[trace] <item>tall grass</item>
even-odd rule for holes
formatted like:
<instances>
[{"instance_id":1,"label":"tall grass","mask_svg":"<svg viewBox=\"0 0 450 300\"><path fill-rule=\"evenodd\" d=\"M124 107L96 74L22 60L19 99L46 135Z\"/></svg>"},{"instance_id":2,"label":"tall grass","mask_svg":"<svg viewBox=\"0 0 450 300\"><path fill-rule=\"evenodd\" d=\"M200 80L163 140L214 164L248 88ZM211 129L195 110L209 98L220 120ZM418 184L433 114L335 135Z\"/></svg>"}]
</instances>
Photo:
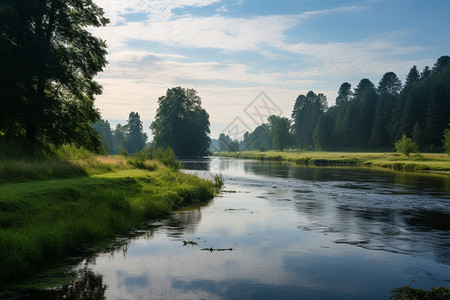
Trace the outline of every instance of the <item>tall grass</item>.
<instances>
[{"instance_id":1,"label":"tall grass","mask_svg":"<svg viewBox=\"0 0 450 300\"><path fill-rule=\"evenodd\" d=\"M122 156L99 156L86 150L67 145L57 148L36 148L32 151L28 152L19 145L0 145L0 210L0 291L2 285L23 280L27 276L37 272L55 260L76 252L87 245L101 245L118 234L123 234L141 225L150 218L158 218L166 216L173 210L181 206L205 202L213 197L217 189L212 182L178 172L179 164L170 150L139 154L133 158Z\"/></svg>"},{"instance_id":2,"label":"tall grass","mask_svg":"<svg viewBox=\"0 0 450 300\"><path fill-rule=\"evenodd\" d=\"M134 168L138 168L150 170L156 170L164 165L161 162L138 158L128 158L120 155L114 156L104 156L98 155L87 150L70 145L63 145L59 147L49 146L48 147L11 144L2 144L0 147L0 183L17 182L21 182L33 180L43 180L59 178L68 178L113 172L126 169Z\"/></svg>"},{"instance_id":3,"label":"tall grass","mask_svg":"<svg viewBox=\"0 0 450 300\"><path fill-rule=\"evenodd\" d=\"M127 170L87 178L62 181L44 181L39 185L31 187L33 183L14 183L14 189L8 189L8 184L0 185L0 285L21 280L28 275L36 272L57 258L79 251L85 243L96 244L104 242L116 235L126 233L139 226L148 219L166 216L177 207L206 201L214 196L214 186L212 182L171 170L167 167L154 172Z\"/></svg>"}]
</instances>

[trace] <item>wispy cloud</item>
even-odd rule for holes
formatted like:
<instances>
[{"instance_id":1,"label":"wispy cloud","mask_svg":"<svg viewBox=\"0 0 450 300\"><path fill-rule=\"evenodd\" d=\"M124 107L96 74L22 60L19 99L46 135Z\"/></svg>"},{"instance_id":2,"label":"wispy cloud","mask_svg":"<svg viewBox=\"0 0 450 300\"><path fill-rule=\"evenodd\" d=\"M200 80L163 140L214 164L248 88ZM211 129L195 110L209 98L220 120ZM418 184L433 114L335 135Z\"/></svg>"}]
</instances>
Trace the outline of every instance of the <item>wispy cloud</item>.
<instances>
[{"instance_id":1,"label":"wispy cloud","mask_svg":"<svg viewBox=\"0 0 450 300\"><path fill-rule=\"evenodd\" d=\"M298 42L290 39L289 30L320 17L343 13L358 13L372 8L368 6L349 6L311 11L298 14L233 17L221 13L232 7L243 4L242 1L232 4L217 0L95 0L103 8L113 23L105 28L92 29L94 34L106 40L109 46L108 66L98 79L104 85L104 94L98 98L97 105L108 118L125 119L131 110L155 113L157 104L156 100L170 87L180 85L198 89L212 118L221 124L225 122L225 115L233 114L241 108L242 104L251 101L261 90L272 91L278 96L278 104L288 117L296 95L318 87L326 81L334 82L343 78L363 76L394 70L406 70L414 64L430 63L424 60L414 62L398 58L424 49L420 46L403 46L396 36L368 37L358 41L327 43ZM184 13L178 14L181 8L204 8L210 6L210 15L195 16ZM247 53L271 64L271 68L260 68L263 62L254 63L235 58L242 53ZM216 55L209 57L191 58L188 53L193 49L206 49ZM325 93L333 103L338 84L333 89L327 88L315 91ZM130 14L143 14L143 21L131 21ZM296 68L276 66L290 60L295 63ZM146 43L158 47L134 46L136 42ZM148 121L153 115L144 114Z\"/></svg>"}]
</instances>

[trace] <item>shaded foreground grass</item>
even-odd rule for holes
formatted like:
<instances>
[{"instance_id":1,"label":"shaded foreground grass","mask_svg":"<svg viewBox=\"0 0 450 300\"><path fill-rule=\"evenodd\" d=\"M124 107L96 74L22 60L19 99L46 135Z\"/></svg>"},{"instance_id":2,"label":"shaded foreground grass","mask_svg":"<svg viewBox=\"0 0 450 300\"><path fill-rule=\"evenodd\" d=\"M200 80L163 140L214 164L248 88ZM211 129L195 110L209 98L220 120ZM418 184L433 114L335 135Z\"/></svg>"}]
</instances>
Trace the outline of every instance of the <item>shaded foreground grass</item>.
<instances>
[{"instance_id":1,"label":"shaded foreground grass","mask_svg":"<svg viewBox=\"0 0 450 300\"><path fill-rule=\"evenodd\" d=\"M145 221L166 216L174 209L179 207L208 201L214 196L215 188L212 182L171 169L156 161L146 163L153 171L137 169L126 163L119 157L113 158L91 157L93 164L85 159L70 161L56 161L62 168L54 167L64 174L58 178L54 174L42 177L54 179L35 180L24 171L20 171L18 177L6 173L9 177L5 179L5 173L1 172L2 183L0 189L0 287L20 281L44 268L56 260L77 253L86 246L103 245L116 235L130 232L133 228L139 228ZM74 175L70 173L71 168L84 171ZM44 160L35 164L41 168L47 164ZM37 170L28 170L32 173Z\"/></svg>"},{"instance_id":2,"label":"shaded foreground grass","mask_svg":"<svg viewBox=\"0 0 450 300\"><path fill-rule=\"evenodd\" d=\"M290 151L286 152L274 151L263 152L255 151L244 151L242 152L217 152L213 155L228 157L251 159L292 162L300 165L313 166L352 166L379 167L402 171L417 172L437 172L445 174L450 174L450 161L447 154L426 154L416 155L410 158L397 153L370 153L356 152L352 153L342 152L300 152Z\"/></svg>"}]
</instances>

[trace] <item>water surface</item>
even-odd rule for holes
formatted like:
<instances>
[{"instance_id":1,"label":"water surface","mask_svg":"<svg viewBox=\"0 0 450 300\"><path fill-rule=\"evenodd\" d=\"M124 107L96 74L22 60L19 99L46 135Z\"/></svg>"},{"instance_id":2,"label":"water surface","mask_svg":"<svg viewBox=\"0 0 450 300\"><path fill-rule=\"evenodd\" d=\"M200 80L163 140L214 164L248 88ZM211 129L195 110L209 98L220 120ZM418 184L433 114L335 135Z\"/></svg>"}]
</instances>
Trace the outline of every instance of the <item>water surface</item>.
<instances>
[{"instance_id":1,"label":"water surface","mask_svg":"<svg viewBox=\"0 0 450 300\"><path fill-rule=\"evenodd\" d=\"M207 177L220 172L225 180L224 192L207 206L177 212L169 219L156 222L149 229L133 239L117 239L119 247L113 251L85 261L79 267L79 286L94 286L92 295L104 295L108 299L389 299L391 290L408 284L425 289L438 286L450 288L450 178L442 176L429 176L353 168L324 168L300 167L280 162L267 162L222 158L216 158L200 162L185 161L186 172Z\"/></svg>"}]
</instances>

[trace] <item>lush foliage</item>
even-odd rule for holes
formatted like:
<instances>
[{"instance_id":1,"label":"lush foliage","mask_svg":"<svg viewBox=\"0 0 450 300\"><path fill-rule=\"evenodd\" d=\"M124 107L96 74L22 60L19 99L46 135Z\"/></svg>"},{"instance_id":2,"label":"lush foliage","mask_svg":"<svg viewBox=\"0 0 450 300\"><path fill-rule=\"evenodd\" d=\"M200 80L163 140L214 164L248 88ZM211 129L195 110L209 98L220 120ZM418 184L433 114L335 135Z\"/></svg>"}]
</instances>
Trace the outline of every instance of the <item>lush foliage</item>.
<instances>
[{"instance_id":1,"label":"lush foliage","mask_svg":"<svg viewBox=\"0 0 450 300\"><path fill-rule=\"evenodd\" d=\"M394 144L397 151L398 152L403 154L407 156L408 158L411 153L416 153L417 151L417 146L413 141L413 140L405 136L407 135L403 134L402 138Z\"/></svg>"},{"instance_id":2,"label":"lush foliage","mask_svg":"<svg viewBox=\"0 0 450 300\"><path fill-rule=\"evenodd\" d=\"M100 118L94 106L94 97L101 93L101 86L92 79L106 64L106 46L104 41L93 36L86 28L104 26L109 22L103 15L103 11L90 0L79 1L45 0L38 1L20 0L5 0L0 3L0 56L0 97L1 101L0 120L0 139L5 140L13 140L44 144L50 143L58 145L69 142L95 150L99 147L98 135L91 125Z\"/></svg>"},{"instance_id":3,"label":"lush foliage","mask_svg":"<svg viewBox=\"0 0 450 300\"><path fill-rule=\"evenodd\" d=\"M291 138L290 131L291 123L288 118L272 115L268 119L271 131L273 137L272 142L273 148L278 149L282 151L287 147L291 145Z\"/></svg>"},{"instance_id":4,"label":"lush foliage","mask_svg":"<svg viewBox=\"0 0 450 300\"><path fill-rule=\"evenodd\" d=\"M219 142L219 151L227 151L232 152L239 151L240 148L239 141L235 140L232 140L229 136L222 133L221 134L219 137L218 144Z\"/></svg>"},{"instance_id":5,"label":"lush foliage","mask_svg":"<svg viewBox=\"0 0 450 300\"><path fill-rule=\"evenodd\" d=\"M169 147L172 148L176 155L180 157L196 157L206 155L209 149L210 143L209 115L201 106L201 99L194 89L185 89L180 87L176 87L167 90L166 95L159 98L158 101L159 106L156 114L155 121L151 124L151 128L154 138L153 143L155 147L165 149Z\"/></svg>"},{"instance_id":6,"label":"lush foliage","mask_svg":"<svg viewBox=\"0 0 450 300\"><path fill-rule=\"evenodd\" d=\"M116 128L113 131L109 122L104 120L97 121L93 126L100 136L102 153L116 154L125 150L129 154L133 154L143 150L147 140L147 134L143 132L143 126L138 112L130 112L126 125L117 124Z\"/></svg>"}]
</instances>

